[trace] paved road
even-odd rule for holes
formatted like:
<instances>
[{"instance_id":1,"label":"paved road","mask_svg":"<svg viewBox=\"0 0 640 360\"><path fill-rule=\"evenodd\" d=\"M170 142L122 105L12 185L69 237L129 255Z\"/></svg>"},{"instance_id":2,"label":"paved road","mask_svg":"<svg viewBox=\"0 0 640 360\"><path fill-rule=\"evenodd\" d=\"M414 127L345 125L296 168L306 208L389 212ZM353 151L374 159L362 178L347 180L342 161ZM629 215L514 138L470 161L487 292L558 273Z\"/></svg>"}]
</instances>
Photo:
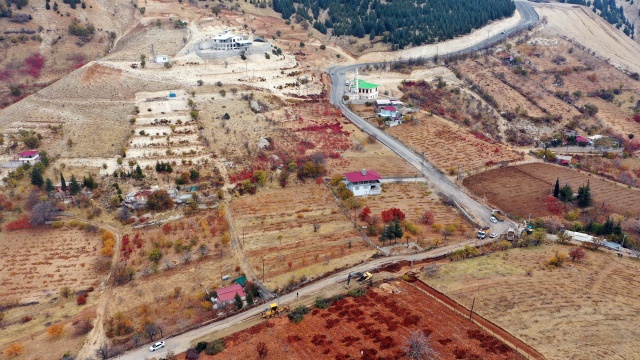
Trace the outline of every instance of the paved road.
<instances>
[{"instance_id":1,"label":"paved road","mask_svg":"<svg viewBox=\"0 0 640 360\"><path fill-rule=\"evenodd\" d=\"M333 84L330 101L341 108L346 117L368 134L375 135L379 140L413 165L427 177L434 187L453 199L472 216L477 218L480 223L487 223L490 215L490 210L465 194L458 188L445 176L438 171L429 163L422 160L420 156L375 127L371 125L349 110L342 102L341 97L344 92L345 79L343 73L368 64L357 64L343 67L333 67L329 69ZM228 328L250 318L257 316L261 313L263 307L256 307L245 312L202 327L172 338L166 339L167 347L153 353L149 352L149 344L130 351L118 357L118 359L140 360L153 357L158 358L164 357L169 350L177 354L188 349L190 341L214 332ZM367 271L385 264L406 260L419 260L438 257L466 245L476 245L482 243L474 239L440 248L424 253L412 255L400 255L376 259L364 264L358 265L296 290L300 295L305 296L319 294L321 290L328 286L345 281L349 273ZM484 48L503 39L508 35L537 23L539 17L528 3L520 1L515 1L517 8L523 15L523 20L515 27L509 30L504 34L498 34L471 47L454 53L469 52ZM494 231L504 232L509 227L513 225L506 221L494 225ZM280 303L288 303L296 299L296 294L291 293L280 296ZM483 240L487 243L495 240Z\"/></svg>"},{"instance_id":2,"label":"paved road","mask_svg":"<svg viewBox=\"0 0 640 360\"><path fill-rule=\"evenodd\" d=\"M176 354L187 350L191 341L216 331L223 330L255 316L259 316L264 307L258 306L247 311L168 339L165 339L167 347L152 353L149 350L149 344L144 345L143 347L132 350L118 357L118 359L139 360L154 357L159 359L166 355L168 351L172 351ZM425 259L434 258L444 255L453 250L464 247L466 245L478 245L482 243L489 243L495 240L478 241L474 239L459 243L449 245L423 253L411 255L401 255L381 258L373 260L367 263L361 264L340 272L296 290L300 296L312 296L316 294L320 296L324 288L339 283L346 283L347 277L349 273L369 271L387 264L405 260L410 261L417 261ZM296 293L290 293L280 296L280 303L286 304L296 300Z\"/></svg>"},{"instance_id":3,"label":"paved road","mask_svg":"<svg viewBox=\"0 0 640 360\"><path fill-rule=\"evenodd\" d=\"M375 126L369 123L350 110L342 100L345 89L346 73L360 67L376 64L368 63L366 64L356 64L339 67L331 67L328 72L332 80L332 91L330 95L330 101L335 105L339 106L344 115L364 132L375 137L382 143L408 162L424 175L431 183L433 187L455 201L459 206L465 212L480 225L492 227L492 232L505 233L509 227L516 227L512 221L506 221L491 225L489 221L491 210L464 193L443 174L421 156ZM469 53L489 46L504 39L510 34L534 25L540 19L529 3L521 1L515 1L516 7L522 13L522 18L518 25L502 34L498 34L475 45L459 51L441 54L440 57L455 54Z\"/></svg>"}]
</instances>

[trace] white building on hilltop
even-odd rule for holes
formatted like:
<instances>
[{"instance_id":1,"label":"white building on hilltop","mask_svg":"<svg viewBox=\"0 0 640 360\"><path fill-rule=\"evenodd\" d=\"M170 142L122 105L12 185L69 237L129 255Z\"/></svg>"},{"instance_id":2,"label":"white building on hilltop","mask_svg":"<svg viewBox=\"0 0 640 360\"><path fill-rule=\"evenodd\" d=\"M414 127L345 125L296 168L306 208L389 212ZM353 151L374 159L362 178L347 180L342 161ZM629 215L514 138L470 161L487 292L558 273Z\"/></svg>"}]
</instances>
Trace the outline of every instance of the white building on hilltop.
<instances>
[{"instance_id":1,"label":"white building on hilltop","mask_svg":"<svg viewBox=\"0 0 640 360\"><path fill-rule=\"evenodd\" d=\"M215 36L211 39L203 42L200 45L200 50L210 49L213 50L231 50L246 49L253 43L244 37L240 35L233 34L230 30L225 30L224 32Z\"/></svg>"}]
</instances>

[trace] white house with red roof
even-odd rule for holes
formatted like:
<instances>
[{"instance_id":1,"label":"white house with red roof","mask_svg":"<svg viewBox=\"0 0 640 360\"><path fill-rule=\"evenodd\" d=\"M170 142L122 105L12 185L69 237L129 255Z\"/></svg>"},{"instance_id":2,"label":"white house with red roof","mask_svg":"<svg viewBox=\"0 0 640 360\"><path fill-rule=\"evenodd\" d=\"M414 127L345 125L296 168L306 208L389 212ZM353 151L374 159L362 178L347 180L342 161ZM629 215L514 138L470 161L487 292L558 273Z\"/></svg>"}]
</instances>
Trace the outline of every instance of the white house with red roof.
<instances>
[{"instance_id":1,"label":"white house with red roof","mask_svg":"<svg viewBox=\"0 0 640 360\"><path fill-rule=\"evenodd\" d=\"M377 195L381 193L381 181L382 177L375 171L362 169L364 170L357 172L344 173L346 180L347 189L353 192L354 196Z\"/></svg>"},{"instance_id":2,"label":"white house with red roof","mask_svg":"<svg viewBox=\"0 0 640 360\"><path fill-rule=\"evenodd\" d=\"M237 293L244 302L246 295L242 286L238 284L235 284L228 287L216 290L217 297L213 298L212 300L214 304L214 309L220 308L234 301Z\"/></svg>"},{"instance_id":3,"label":"white house with red roof","mask_svg":"<svg viewBox=\"0 0 640 360\"><path fill-rule=\"evenodd\" d=\"M29 151L24 151L18 154L18 161L19 161L24 164L24 163L28 163L32 165L36 163L40 159L39 150L27 150Z\"/></svg>"},{"instance_id":4,"label":"white house with red roof","mask_svg":"<svg viewBox=\"0 0 640 360\"><path fill-rule=\"evenodd\" d=\"M396 107L389 105L381 108L379 113L378 114L379 117L395 119L398 117L398 112L396 108Z\"/></svg>"}]
</instances>

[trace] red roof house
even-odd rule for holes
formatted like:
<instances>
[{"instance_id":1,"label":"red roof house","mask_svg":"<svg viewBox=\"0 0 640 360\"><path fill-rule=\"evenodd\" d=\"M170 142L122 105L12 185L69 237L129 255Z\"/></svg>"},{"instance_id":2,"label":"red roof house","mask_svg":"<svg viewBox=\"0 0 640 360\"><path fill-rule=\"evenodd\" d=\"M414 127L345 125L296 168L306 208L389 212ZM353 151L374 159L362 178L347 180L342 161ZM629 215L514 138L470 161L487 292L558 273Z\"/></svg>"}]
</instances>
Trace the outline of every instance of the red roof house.
<instances>
[{"instance_id":1,"label":"red roof house","mask_svg":"<svg viewBox=\"0 0 640 360\"><path fill-rule=\"evenodd\" d=\"M577 136L576 138L576 142L579 143L591 143L591 140L585 137L581 136Z\"/></svg>"},{"instance_id":2,"label":"red roof house","mask_svg":"<svg viewBox=\"0 0 640 360\"><path fill-rule=\"evenodd\" d=\"M237 294L244 300L246 295L242 286L238 284L235 284L228 287L219 289L216 292L218 296L215 298L214 303L222 305L234 301L235 295Z\"/></svg>"},{"instance_id":3,"label":"red roof house","mask_svg":"<svg viewBox=\"0 0 640 360\"><path fill-rule=\"evenodd\" d=\"M381 193L381 181L382 177L375 171L368 171L364 169L359 172L355 172L343 173L346 179L347 189L353 192L354 196L371 195L377 195Z\"/></svg>"},{"instance_id":4,"label":"red roof house","mask_svg":"<svg viewBox=\"0 0 640 360\"><path fill-rule=\"evenodd\" d=\"M24 151L18 154L18 160L23 163L29 163L33 164L39 160L40 159L39 150L27 150L29 151Z\"/></svg>"}]
</instances>

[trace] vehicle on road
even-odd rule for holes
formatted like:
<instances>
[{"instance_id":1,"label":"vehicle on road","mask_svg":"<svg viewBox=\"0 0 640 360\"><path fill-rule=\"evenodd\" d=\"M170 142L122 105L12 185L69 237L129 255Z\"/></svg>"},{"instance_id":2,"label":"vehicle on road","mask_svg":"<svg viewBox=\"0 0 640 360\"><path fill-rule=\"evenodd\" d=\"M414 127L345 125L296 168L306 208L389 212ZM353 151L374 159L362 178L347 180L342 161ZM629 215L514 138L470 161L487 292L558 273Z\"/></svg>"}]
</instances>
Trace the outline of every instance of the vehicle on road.
<instances>
[{"instance_id":1,"label":"vehicle on road","mask_svg":"<svg viewBox=\"0 0 640 360\"><path fill-rule=\"evenodd\" d=\"M342 72L341 71L340 75L344 75L346 73Z\"/></svg>"},{"instance_id":2,"label":"vehicle on road","mask_svg":"<svg viewBox=\"0 0 640 360\"><path fill-rule=\"evenodd\" d=\"M493 215L490 219L491 223L495 223L494 224L498 222L497 217L496 219Z\"/></svg>"},{"instance_id":3,"label":"vehicle on road","mask_svg":"<svg viewBox=\"0 0 640 360\"><path fill-rule=\"evenodd\" d=\"M163 341L158 341L160 342L156 342L151 345L149 350L152 352L156 351L157 350L165 347L165 342Z\"/></svg>"},{"instance_id":4,"label":"vehicle on road","mask_svg":"<svg viewBox=\"0 0 640 360\"><path fill-rule=\"evenodd\" d=\"M493 210L492 211L492 216L496 218L499 221L504 221L506 217L506 216L501 210L495 209Z\"/></svg>"},{"instance_id":5,"label":"vehicle on road","mask_svg":"<svg viewBox=\"0 0 640 360\"><path fill-rule=\"evenodd\" d=\"M495 233L491 233L490 232L489 237L493 239L494 238L498 237L499 236Z\"/></svg>"},{"instance_id":6,"label":"vehicle on road","mask_svg":"<svg viewBox=\"0 0 640 360\"><path fill-rule=\"evenodd\" d=\"M477 234L477 238L483 240L481 239L485 239L488 233L490 232L491 228L489 227L485 227L480 230L479 230Z\"/></svg>"},{"instance_id":7,"label":"vehicle on road","mask_svg":"<svg viewBox=\"0 0 640 360\"><path fill-rule=\"evenodd\" d=\"M506 34L506 31L502 31L501 34Z\"/></svg>"},{"instance_id":8,"label":"vehicle on road","mask_svg":"<svg viewBox=\"0 0 640 360\"><path fill-rule=\"evenodd\" d=\"M277 303L272 303L269 308L265 309L262 313L262 317L267 319L272 317L276 315L280 316L283 313L288 313L291 311L289 306L285 306L279 307Z\"/></svg>"},{"instance_id":9,"label":"vehicle on road","mask_svg":"<svg viewBox=\"0 0 640 360\"><path fill-rule=\"evenodd\" d=\"M351 83L347 80L345 83L345 86L349 86L350 84Z\"/></svg>"}]
</instances>

